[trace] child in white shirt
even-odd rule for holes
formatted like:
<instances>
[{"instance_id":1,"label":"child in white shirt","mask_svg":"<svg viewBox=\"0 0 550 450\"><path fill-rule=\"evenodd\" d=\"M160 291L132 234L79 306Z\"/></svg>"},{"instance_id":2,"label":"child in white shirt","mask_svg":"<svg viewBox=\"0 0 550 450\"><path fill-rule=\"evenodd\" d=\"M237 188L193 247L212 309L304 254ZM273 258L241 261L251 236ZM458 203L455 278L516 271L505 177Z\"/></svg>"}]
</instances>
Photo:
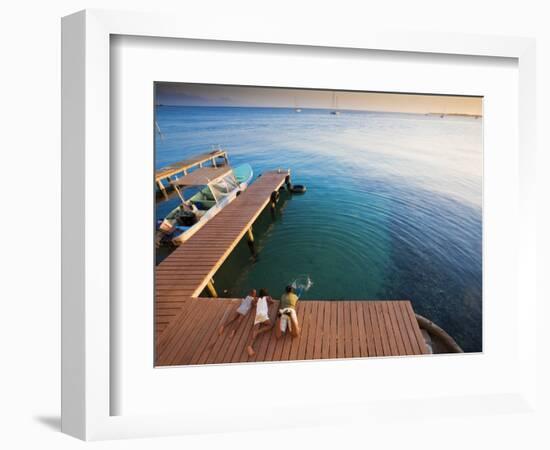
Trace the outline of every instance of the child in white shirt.
<instances>
[{"instance_id":1,"label":"child in white shirt","mask_svg":"<svg viewBox=\"0 0 550 450\"><path fill-rule=\"evenodd\" d=\"M252 289L249 293L247 297L243 298L239 306L219 328L219 335L221 335L228 326L237 321L236 326L232 330L229 337L233 337L243 317L247 316L251 309L254 302L257 301L256 290Z\"/></svg>"},{"instance_id":2,"label":"child in white shirt","mask_svg":"<svg viewBox=\"0 0 550 450\"><path fill-rule=\"evenodd\" d=\"M265 288L260 289L259 297L256 302L256 313L253 332L247 347L247 354L252 357L256 354L253 346L257 336L272 329L273 325L269 317L269 305L272 305L274 302Z\"/></svg>"}]
</instances>

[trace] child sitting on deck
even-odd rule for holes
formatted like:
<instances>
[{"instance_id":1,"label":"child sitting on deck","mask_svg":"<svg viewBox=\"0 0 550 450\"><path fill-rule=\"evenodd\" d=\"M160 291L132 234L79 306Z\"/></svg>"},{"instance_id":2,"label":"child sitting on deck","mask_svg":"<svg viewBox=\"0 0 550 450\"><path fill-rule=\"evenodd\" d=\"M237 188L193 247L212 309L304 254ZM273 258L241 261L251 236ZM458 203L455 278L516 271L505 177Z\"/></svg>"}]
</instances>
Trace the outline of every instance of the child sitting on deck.
<instances>
[{"instance_id":1,"label":"child sitting on deck","mask_svg":"<svg viewBox=\"0 0 550 450\"><path fill-rule=\"evenodd\" d=\"M256 294L256 290L252 289L247 296L243 299L238 307L228 318L220 327L219 332L220 336L228 326L233 323L237 321L237 324L230 333L229 338L233 337L240 322L243 317L247 316L251 309L252 305L257 299Z\"/></svg>"},{"instance_id":2,"label":"child sitting on deck","mask_svg":"<svg viewBox=\"0 0 550 450\"><path fill-rule=\"evenodd\" d=\"M265 288L260 289L259 297L256 302L256 313L252 335L249 343L247 347L247 354L252 357L256 354L253 346L257 336L272 329L273 325L269 317L269 305L273 304L274 302Z\"/></svg>"}]
</instances>

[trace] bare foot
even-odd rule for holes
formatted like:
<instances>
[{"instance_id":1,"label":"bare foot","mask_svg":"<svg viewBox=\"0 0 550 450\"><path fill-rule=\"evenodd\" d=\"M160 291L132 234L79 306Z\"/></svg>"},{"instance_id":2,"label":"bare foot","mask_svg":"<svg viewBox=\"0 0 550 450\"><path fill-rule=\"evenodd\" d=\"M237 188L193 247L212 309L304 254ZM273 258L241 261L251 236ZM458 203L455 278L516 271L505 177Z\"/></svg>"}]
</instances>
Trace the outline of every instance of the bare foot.
<instances>
[{"instance_id":1,"label":"bare foot","mask_svg":"<svg viewBox=\"0 0 550 450\"><path fill-rule=\"evenodd\" d=\"M229 337L230 338L232 338L235 334L236 330L233 329L230 334Z\"/></svg>"},{"instance_id":2,"label":"bare foot","mask_svg":"<svg viewBox=\"0 0 550 450\"><path fill-rule=\"evenodd\" d=\"M219 329L219 335L223 334L224 330L224 325L221 325Z\"/></svg>"},{"instance_id":3,"label":"bare foot","mask_svg":"<svg viewBox=\"0 0 550 450\"><path fill-rule=\"evenodd\" d=\"M248 346L247 348L247 352L250 357L256 356L254 355L256 354L253 348L251 347L253 346Z\"/></svg>"}]
</instances>

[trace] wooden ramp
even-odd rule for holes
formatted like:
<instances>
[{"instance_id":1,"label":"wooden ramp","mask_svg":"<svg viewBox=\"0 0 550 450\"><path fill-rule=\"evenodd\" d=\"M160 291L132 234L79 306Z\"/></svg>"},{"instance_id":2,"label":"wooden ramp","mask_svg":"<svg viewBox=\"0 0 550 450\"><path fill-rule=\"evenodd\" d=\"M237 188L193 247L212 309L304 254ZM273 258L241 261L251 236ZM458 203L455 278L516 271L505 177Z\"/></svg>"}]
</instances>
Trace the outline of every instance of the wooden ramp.
<instances>
[{"instance_id":1,"label":"wooden ramp","mask_svg":"<svg viewBox=\"0 0 550 450\"><path fill-rule=\"evenodd\" d=\"M239 303L240 299L198 298L187 298L176 317L158 339L156 366L210 364L268 361L307 360L382 356L419 355L427 352L410 301L375 301L305 300L298 303L297 313L302 329L301 336L293 338L288 334L277 340L273 329L259 336L255 343L256 355L250 358L245 351L253 327L254 309L236 325L232 325L220 336L218 332L220 325L235 309ZM278 305L271 306L270 315L274 324ZM228 338L233 326L235 330L234 337Z\"/></svg>"},{"instance_id":2,"label":"wooden ramp","mask_svg":"<svg viewBox=\"0 0 550 450\"><path fill-rule=\"evenodd\" d=\"M254 222L270 201L271 193L283 185L287 174L286 170L279 173L275 171L265 173L255 181L239 196L199 230L156 267L155 275L156 305L157 310L156 323L156 333L161 333L188 297L198 297L242 238L252 226Z\"/></svg>"}]
</instances>

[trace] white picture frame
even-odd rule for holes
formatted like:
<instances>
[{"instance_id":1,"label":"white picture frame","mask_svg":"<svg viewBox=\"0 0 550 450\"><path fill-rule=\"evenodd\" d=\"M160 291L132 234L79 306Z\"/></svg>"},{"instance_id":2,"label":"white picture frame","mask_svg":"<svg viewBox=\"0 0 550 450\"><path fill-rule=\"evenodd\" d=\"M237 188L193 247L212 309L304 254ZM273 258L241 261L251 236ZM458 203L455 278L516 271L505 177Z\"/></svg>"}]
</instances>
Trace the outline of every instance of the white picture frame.
<instances>
[{"instance_id":1,"label":"white picture frame","mask_svg":"<svg viewBox=\"0 0 550 450\"><path fill-rule=\"evenodd\" d=\"M517 292L523 293L518 306L517 326L521 333L517 343L520 361L519 376L513 389L488 397L472 395L459 401L451 398L437 399L440 408L458 408L459 414L488 413L498 411L503 404L518 412L534 407L536 395L536 302L534 261L535 257L535 199L533 182L535 169L535 45L532 39L443 34L414 34L378 31L332 35L310 33L304 34L259 27L257 23L235 29L229 23L207 27L189 18L167 15L88 10L65 17L62 22L62 212L62 430L71 435L88 440L234 430L235 423L215 414L210 416L170 414L111 415L111 396L113 387L110 377L112 327L109 301L111 293L110 266L111 251L110 232L110 182L115 176L110 169L110 40L113 35L309 46L336 49L363 49L383 51L512 58L518 61L519 85L518 111L519 149L517 194L520 218L513 242L517 267ZM319 423L337 415L374 416L377 412L369 405L341 404L325 417L315 413L316 405L306 405L294 415L275 414L270 426ZM242 429L262 427L260 419L248 418ZM421 398L408 405L412 410L426 406ZM388 406L377 402L382 411Z\"/></svg>"}]
</instances>

